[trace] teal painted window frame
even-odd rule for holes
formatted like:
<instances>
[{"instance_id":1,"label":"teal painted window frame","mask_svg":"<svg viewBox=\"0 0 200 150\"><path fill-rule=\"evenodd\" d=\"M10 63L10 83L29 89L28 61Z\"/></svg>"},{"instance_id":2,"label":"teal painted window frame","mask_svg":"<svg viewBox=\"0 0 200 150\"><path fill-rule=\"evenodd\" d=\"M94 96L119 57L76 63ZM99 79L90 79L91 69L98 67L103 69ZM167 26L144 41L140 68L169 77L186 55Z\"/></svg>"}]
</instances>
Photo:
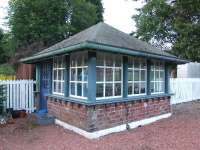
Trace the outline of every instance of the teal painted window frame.
<instances>
[{"instance_id":1,"label":"teal painted window frame","mask_svg":"<svg viewBox=\"0 0 200 150\"><path fill-rule=\"evenodd\" d=\"M165 73L165 78L164 89L165 87L164 93L156 94L152 94L150 90L150 77L151 63L152 59L145 58L147 61L147 68L146 91L146 95L130 96L128 96L128 56L123 55L122 58L123 73L122 86L122 98L109 98L98 100L96 97L96 51L91 51L89 50L87 51L88 55L88 94L87 99L76 98L70 97L69 90L70 92L69 80L70 82L70 73L69 69L70 63L70 54L66 55L65 54L66 61L65 59L66 65L65 63L64 79L65 83L64 90L64 95L56 95L52 93L55 97L63 97L63 99L68 99L74 101L80 102L93 104L98 103L108 103L116 101L121 101L118 99L121 99L122 102L125 101L133 99L134 100L142 98L150 98L156 96L163 96L170 95L169 82L169 77L170 63L166 62L164 67ZM39 74L40 70L40 66L38 63L36 73Z\"/></svg>"},{"instance_id":2,"label":"teal painted window frame","mask_svg":"<svg viewBox=\"0 0 200 150\"><path fill-rule=\"evenodd\" d=\"M103 96L99 97L96 97L97 100L106 99L118 98L122 98L123 94L122 95L123 91L123 59L122 55L112 54L114 56L112 56L108 53L103 53L97 52L97 61L98 59L98 55L102 57L103 61L101 65L98 64L96 65L96 69L100 69L103 70L103 80L101 81L96 81L96 87L97 89L97 85L103 84ZM107 85L110 84L112 85L111 90L112 88L112 94L109 94L112 96L106 96L106 85ZM106 79L107 76L106 71L108 70L112 70L111 72L112 76L112 80L110 80L110 81ZM116 95L116 85L119 84L120 84L120 95ZM119 70L120 70L120 74L121 78L120 80L116 80L116 71ZM114 60L111 62L113 63L108 65L107 62L109 60ZM119 59L120 63L119 66L116 66L116 65Z\"/></svg>"}]
</instances>

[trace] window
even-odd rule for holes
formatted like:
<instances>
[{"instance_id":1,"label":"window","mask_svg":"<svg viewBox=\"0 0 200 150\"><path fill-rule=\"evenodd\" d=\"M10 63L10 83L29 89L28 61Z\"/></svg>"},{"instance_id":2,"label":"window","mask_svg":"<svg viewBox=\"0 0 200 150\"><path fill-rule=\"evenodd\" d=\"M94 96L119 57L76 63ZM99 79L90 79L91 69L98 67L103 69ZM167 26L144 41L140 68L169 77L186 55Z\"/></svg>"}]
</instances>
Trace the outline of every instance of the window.
<instances>
[{"instance_id":1,"label":"window","mask_svg":"<svg viewBox=\"0 0 200 150\"><path fill-rule=\"evenodd\" d=\"M151 72L150 76L151 80L151 93L154 94L160 93L164 93L164 78L165 74L164 76L165 71L164 70L164 63L159 61L153 61L151 65Z\"/></svg>"},{"instance_id":2,"label":"window","mask_svg":"<svg viewBox=\"0 0 200 150\"><path fill-rule=\"evenodd\" d=\"M138 95L142 95L146 94L146 79L147 73L146 60L142 58L130 57L128 59L128 94L129 96Z\"/></svg>"},{"instance_id":3,"label":"window","mask_svg":"<svg viewBox=\"0 0 200 150\"><path fill-rule=\"evenodd\" d=\"M96 78L96 95L97 99L117 97L122 97L122 59L121 55L117 55L104 53L97 53L97 57Z\"/></svg>"},{"instance_id":4,"label":"window","mask_svg":"<svg viewBox=\"0 0 200 150\"><path fill-rule=\"evenodd\" d=\"M64 76L65 64L64 66L65 60L65 56L56 56L55 58L54 56L53 63L53 94L64 95Z\"/></svg>"},{"instance_id":5,"label":"window","mask_svg":"<svg viewBox=\"0 0 200 150\"><path fill-rule=\"evenodd\" d=\"M88 73L87 58L87 53L85 52L76 52L78 53L73 53L70 57L70 96L73 97L83 98L86 99L88 90Z\"/></svg>"}]
</instances>

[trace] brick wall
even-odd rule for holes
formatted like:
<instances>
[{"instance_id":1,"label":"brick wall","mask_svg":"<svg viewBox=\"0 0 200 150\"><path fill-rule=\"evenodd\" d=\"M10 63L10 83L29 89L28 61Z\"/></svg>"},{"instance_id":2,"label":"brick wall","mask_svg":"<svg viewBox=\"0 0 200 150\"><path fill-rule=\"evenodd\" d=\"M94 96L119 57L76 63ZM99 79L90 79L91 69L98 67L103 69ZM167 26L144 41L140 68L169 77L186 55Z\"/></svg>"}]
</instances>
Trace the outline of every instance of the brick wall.
<instances>
[{"instance_id":1,"label":"brick wall","mask_svg":"<svg viewBox=\"0 0 200 150\"><path fill-rule=\"evenodd\" d=\"M70 124L90 132L108 128L127 123L127 122L131 122L144 119L147 118L164 114L171 112L170 103L170 97L160 97L158 98L151 99L145 100L140 100L129 102L120 102L112 104L102 104L94 106L88 106L74 103L60 100L53 98L49 98L48 101L48 109L49 113L55 116L59 119Z\"/></svg>"}]
</instances>

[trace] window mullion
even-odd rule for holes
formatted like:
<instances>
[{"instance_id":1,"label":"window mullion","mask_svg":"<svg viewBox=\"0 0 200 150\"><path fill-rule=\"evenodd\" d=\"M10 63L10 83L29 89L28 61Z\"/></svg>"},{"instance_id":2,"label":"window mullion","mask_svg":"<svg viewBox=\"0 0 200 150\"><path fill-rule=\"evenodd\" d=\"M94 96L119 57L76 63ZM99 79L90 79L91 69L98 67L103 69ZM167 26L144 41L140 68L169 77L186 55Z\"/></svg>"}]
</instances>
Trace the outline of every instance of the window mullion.
<instances>
[{"instance_id":1,"label":"window mullion","mask_svg":"<svg viewBox=\"0 0 200 150\"><path fill-rule=\"evenodd\" d=\"M112 95L113 96L115 96L115 83L114 85L115 79L115 61L114 59L112 71L113 78L112 89L113 87L112 92L113 90Z\"/></svg>"},{"instance_id":2,"label":"window mullion","mask_svg":"<svg viewBox=\"0 0 200 150\"><path fill-rule=\"evenodd\" d=\"M103 97L105 97L105 93L106 83L106 68L105 64L106 66L105 56L104 54L104 76L103 74L104 78L103 89Z\"/></svg>"},{"instance_id":3,"label":"window mullion","mask_svg":"<svg viewBox=\"0 0 200 150\"><path fill-rule=\"evenodd\" d=\"M135 70L134 66L136 66L134 64L135 60L133 58L132 65L132 69L133 75L132 88L132 94L134 94L134 86L135 80L134 73L135 75Z\"/></svg>"}]
</instances>

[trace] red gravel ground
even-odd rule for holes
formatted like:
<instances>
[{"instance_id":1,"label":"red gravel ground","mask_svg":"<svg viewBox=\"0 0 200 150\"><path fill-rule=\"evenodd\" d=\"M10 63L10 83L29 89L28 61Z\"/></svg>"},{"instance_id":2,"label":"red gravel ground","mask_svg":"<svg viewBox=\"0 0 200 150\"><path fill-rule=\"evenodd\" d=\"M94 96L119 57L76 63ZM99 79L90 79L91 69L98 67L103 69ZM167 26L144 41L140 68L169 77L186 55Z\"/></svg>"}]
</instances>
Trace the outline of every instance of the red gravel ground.
<instances>
[{"instance_id":1,"label":"red gravel ground","mask_svg":"<svg viewBox=\"0 0 200 150\"><path fill-rule=\"evenodd\" d=\"M101 138L97 140L89 140L72 132L56 126L46 126L36 127L32 130L28 130L23 120L18 119L14 125L9 125L8 127L0 128L0 150L63 150L129 150L200 150L200 102L192 102L178 105L173 107L173 116L170 118L162 120L152 124L128 131L112 134Z\"/></svg>"}]
</instances>

